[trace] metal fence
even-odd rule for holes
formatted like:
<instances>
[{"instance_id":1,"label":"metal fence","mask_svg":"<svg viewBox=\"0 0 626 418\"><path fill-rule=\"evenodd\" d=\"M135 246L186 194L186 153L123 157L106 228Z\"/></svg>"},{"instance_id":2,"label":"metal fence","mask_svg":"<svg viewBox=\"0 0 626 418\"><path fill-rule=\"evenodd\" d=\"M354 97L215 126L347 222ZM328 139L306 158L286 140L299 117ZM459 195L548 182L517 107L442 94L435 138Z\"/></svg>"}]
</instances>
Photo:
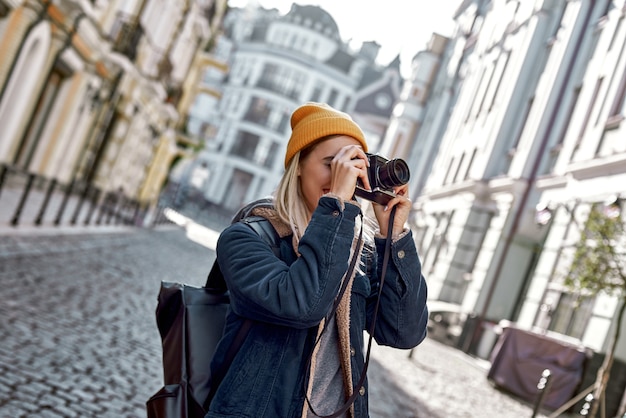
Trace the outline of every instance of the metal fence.
<instances>
[{"instance_id":1,"label":"metal fence","mask_svg":"<svg viewBox=\"0 0 626 418\"><path fill-rule=\"evenodd\" d=\"M15 226L23 225L42 226L54 226L121 225L144 226L149 210L148 206L127 197L120 191L104 191L88 183L77 181L61 183L56 179L25 171L6 164L0 164L0 224ZM152 215L151 225L168 222L159 208Z\"/></svg>"}]
</instances>

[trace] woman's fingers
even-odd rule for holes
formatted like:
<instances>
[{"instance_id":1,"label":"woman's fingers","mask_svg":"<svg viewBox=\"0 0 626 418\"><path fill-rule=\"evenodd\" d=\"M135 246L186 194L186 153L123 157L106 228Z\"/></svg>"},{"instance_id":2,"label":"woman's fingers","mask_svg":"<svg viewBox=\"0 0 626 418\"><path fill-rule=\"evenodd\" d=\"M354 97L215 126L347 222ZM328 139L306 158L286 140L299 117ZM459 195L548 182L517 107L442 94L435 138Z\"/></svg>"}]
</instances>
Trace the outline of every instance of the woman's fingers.
<instances>
[{"instance_id":1,"label":"woman's fingers","mask_svg":"<svg viewBox=\"0 0 626 418\"><path fill-rule=\"evenodd\" d=\"M369 179L367 173L367 169L369 162L365 153L361 147L356 145L350 145L340 149L331 162L332 178L331 191L334 193L347 199L351 199L357 184L357 180L361 180L363 187L370 189Z\"/></svg>"}]
</instances>

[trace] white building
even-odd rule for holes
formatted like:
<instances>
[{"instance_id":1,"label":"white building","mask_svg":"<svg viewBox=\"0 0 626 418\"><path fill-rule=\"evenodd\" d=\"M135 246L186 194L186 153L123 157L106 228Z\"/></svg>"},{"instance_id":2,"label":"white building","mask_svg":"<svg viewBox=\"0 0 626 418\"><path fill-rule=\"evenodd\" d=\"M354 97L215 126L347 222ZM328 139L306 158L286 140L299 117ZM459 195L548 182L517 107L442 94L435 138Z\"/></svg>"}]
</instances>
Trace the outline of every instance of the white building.
<instances>
[{"instance_id":1,"label":"white building","mask_svg":"<svg viewBox=\"0 0 626 418\"><path fill-rule=\"evenodd\" d=\"M480 320L467 326L462 349L472 348L486 358L496 338L488 325L509 319L524 329L552 333L602 353L610 346L620 306L616 297L600 296L579 306L573 303L575 296L563 286L563 271L571 260L571 245L578 240L581 232L572 227L572 217L583 225L591 206L618 197L622 212L626 174L626 145L623 120L626 85L626 38L624 1L544 1L466 0L455 14L456 31L440 55L439 72L429 85L440 92L418 106L404 96L387 138L417 130L407 155L414 173L424 168L419 158L429 147L438 146L426 178L414 177L419 196L416 200L415 231L431 298L459 305L467 312L475 312ZM534 219L538 203L550 209L553 221L541 227ZM626 340L622 338L615 354L622 362L626 361ZM623 392L624 379L618 376L614 387ZM428 62L416 57L419 66ZM415 78L408 83L420 85Z\"/></svg>"},{"instance_id":2,"label":"white building","mask_svg":"<svg viewBox=\"0 0 626 418\"><path fill-rule=\"evenodd\" d=\"M396 105L381 149L381 154L405 159L412 171L410 196L419 196L430 171L439 148L442 131L445 127L454 98L454 71L444 70L440 67L443 63L456 62L445 55L455 51L449 44L449 39L434 33L425 51L418 52L412 60L412 71L410 79L405 82L401 93L400 100Z\"/></svg>"},{"instance_id":3,"label":"white building","mask_svg":"<svg viewBox=\"0 0 626 418\"><path fill-rule=\"evenodd\" d=\"M294 109L306 101L325 102L350 114L362 128L372 150L376 150L384 134L392 109L400 94L401 78L397 59L385 67L375 62L380 47L372 42L365 42L359 51L352 51L340 37L338 28L333 18L324 10L316 6L301 6L293 4L291 10L283 17L275 11L256 8L231 10L225 20L226 49L233 49L229 59L229 68L224 77L220 97L206 95L198 97L191 111L194 127L203 126L195 132L205 140L205 149L198 158L209 171L203 186L205 198L210 202L229 211L237 210L245 202L272 193L284 169L283 155L290 132L290 116Z\"/></svg>"}]
</instances>

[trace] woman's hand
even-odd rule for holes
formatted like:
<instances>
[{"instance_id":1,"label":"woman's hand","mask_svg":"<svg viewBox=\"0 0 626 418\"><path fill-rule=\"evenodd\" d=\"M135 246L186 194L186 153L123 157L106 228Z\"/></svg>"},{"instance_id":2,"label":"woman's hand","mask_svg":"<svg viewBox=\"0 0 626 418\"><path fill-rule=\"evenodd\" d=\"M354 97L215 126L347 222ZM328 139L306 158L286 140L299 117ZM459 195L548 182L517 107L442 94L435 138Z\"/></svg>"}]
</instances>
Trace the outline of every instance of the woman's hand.
<instances>
[{"instance_id":1,"label":"woman's hand","mask_svg":"<svg viewBox=\"0 0 626 418\"><path fill-rule=\"evenodd\" d=\"M360 179L364 187L370 191L369 177L368 179L367 169L369 162L365 153L360 145L349 145L341 148L330 163L331 167L331 178L330 193L331 193L347 201L351 200L354 196L357 180Z\"/></svg>"},{"instance_id":2,"label":"woman's hand","mask_svg":"<svg viewBox=\"0 0 626 418\"><path fill-rule=\"evenodd\" d=\"M387 237L388 231L389 218L391 213L391 208L396 207L392 233L392 239L396 239L404 230L404 227L407 221L412 207L412 203L408 196L408 183L394 188L395 197L388 202L386 206L375 203L373 203L373 207L379 226L381 237Z\"/></svg>"}]
</instances>

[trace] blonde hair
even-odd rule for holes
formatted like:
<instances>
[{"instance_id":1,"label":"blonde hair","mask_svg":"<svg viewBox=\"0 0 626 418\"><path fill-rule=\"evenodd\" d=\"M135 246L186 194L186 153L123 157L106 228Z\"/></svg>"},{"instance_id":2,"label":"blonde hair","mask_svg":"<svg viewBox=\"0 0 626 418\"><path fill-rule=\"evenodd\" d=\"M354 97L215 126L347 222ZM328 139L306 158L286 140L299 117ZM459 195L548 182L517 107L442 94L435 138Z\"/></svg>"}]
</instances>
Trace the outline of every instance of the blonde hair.
<instances>
[{"instance_id":1,"label":"blonde hair","mask_svg":"<svg viewBox=\"0 0 626 418\"><path fill-rule=\"evenodd\" d=\"M311 215L306 205L301 192L300 181L298 174L298 169L300 162L301 153L299 150L289 162L276 190L274 198L274 206L277 213L282 221L290 226L295 238L299 242L309 222Z\"/></svg>"}]
</instances>

